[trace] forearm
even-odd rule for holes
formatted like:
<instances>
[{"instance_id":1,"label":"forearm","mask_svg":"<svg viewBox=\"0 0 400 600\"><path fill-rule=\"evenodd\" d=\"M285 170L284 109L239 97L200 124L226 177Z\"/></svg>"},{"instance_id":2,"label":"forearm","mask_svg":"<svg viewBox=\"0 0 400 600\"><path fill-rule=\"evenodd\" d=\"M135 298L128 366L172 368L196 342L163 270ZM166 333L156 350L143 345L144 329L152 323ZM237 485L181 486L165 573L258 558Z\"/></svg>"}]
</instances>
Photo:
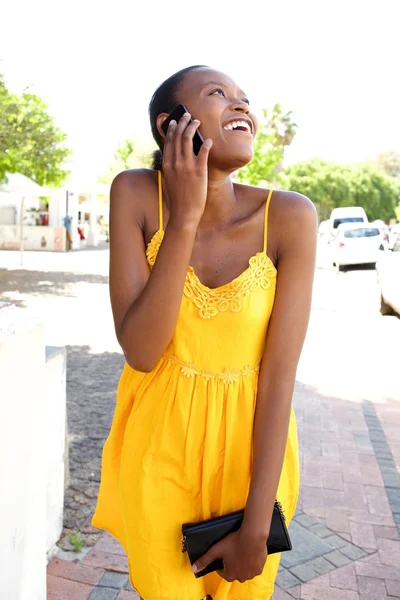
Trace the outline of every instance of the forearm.
<instances>
[{"instance_id":1,"label":"forearm","mask_svg":"<svg viewBox=\"0 0 400 600\"><path fill-rule=\"evenodd\" d=\"M132 367L140 371L150 371L159 359L172 338L178 318L186 275L192 252L197 227L193 225L178 228L168 225L154 266L147 282L141 294L129 309L122 324L118 337L128 362Z\"/></svg>"},{"instance_id":2,"label":"forearm","mask_svg":"<svg viewBox=\"0 0 400 600\"><path fill-rule=\"evenodd\" d=\"M287 439L291 408L291 402L294 383L289 380L278 382L276 377L271 377L274 381L268 385L261 385L258 391L254 425L253 444L253 463L251 483L245 511L244 527L258 536L268 538L272 514L283 463Z\"/></svg>"}]
</instances>

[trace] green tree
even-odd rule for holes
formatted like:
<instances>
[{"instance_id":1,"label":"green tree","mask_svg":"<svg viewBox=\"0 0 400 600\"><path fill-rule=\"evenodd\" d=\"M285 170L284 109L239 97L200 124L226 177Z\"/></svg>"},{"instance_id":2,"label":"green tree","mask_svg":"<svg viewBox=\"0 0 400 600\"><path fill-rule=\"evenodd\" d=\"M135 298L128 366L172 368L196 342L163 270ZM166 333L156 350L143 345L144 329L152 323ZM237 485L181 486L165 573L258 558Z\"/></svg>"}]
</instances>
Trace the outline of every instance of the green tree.
<instances>
[{"instance_id":1,"label":"green tree","mask_svg":"<svg viewBox=\"0 0 400 600\"><path fill-rule=\"evenodd\" d=\"M332 209L336 207L349 206L363 206L370 220L379 219L388 220L394 217L394 210L398 200L398 186L396 181L380 172L370 165L342 165L314 159L314 160L289 166L280 176L280 181L284 188L300 192L310 197L317 206L321 220L327 219Z\"/></svg>"},{"instance_id":2,"label":"green tree","mask_svg":"<svg viewBox=\"0 0 400 600\"><path fill-rule=\"evenodd\" d=\"M314 159L308 162L303 162L287 167L280 175L279 179L282 186L287 189L297 191L309 197L317 206L321 220L327 219L333 208L340 206L349 206L353 205L351 194L349 168L345 166L332 164L318 159Z\"/></svg>"},{"instance_id":3,"label":"green tree","mask_svg":"<svg viewBox=\"0 0 400 600\"><path fill-rule=\"evenodd\" d=\"M60 186L68 175L68 171L64 168L65 160L72 152L65 146L66 136L55 124L52 117L47 112L48 108L44 101L36 95L26 92L20 95L10 94L3 78L0 74L0 180L4 179L6 172L14 173L18 172L30 178L40 185Z\"/></svg>"},{"instance_id":4,"label":"green tree","mask_svg":"<svg viewBox=\"0 0 400 600\"><path fill-rule=\"evenodd\" d=\"M238 177L239 181L248 183L252 185L258 185L275 180L283 160L285 148L291 144L296 132L297 126L292 119L292 111L284 113L280 104L275 104L272 110L263 109L256 138L254 144L254 157L252 161L238 172Z\"/></svg>"},{"instance_id":5,"label":"green tree","mask_svg":"<svg viewBox=\"0 0 400 600\"><path fill-rule=\"evenodd\" d=\"M392 151L388 151L379 154L376 161L376 165L378 169L388 176L393 177L400 177L400 153Z\"/></svg>"},{"instance_id":6,"label":"green tree","mask_svg":"<svg viewBox=\"0 0 400 600\"><path fill-rule=\"evenodd\" d=\"M133 141L133 139L129 137L122 141L118 146L116 150L112 161L105 172L99 176L99 182L102 183L111 184L117 174L124 170L134 168L149 168L151 163L151 154L138 143Z\"/></svg>"},{"instance_id":7,"label":"green tree","mask_svg":"<svg viewBox=\"0 0 400 600\"><path fill-rule=\"evenodd\" d=\"M363 206L370 220L381 219L388 222L395 216L395 207L398 201L398 187L393 180L369 165L363 165L352 170L352 178L351 182L353 203L357 206Z\"/></svg>"}]
</instances>

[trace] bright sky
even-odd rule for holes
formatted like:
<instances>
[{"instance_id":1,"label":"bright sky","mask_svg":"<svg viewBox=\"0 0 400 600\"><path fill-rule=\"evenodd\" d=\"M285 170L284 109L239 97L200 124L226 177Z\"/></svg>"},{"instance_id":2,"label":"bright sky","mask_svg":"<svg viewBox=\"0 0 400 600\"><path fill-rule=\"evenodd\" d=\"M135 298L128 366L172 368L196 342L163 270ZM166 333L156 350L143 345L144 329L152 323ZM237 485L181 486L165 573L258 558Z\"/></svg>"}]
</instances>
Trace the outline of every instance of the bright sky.
<instances>
[{"instance_id":1,"label":"bright sky","mask_svg":"<svg viewBox=\"0 0 400 600\"><path fill-rule=\"evenodd\" d=\"M400 149L400 44L399 40L400 0L277 0L273 2L258 0L225 3L220 0L202 0L196 3L123 0L63 0L12 0L2 11L3 22L0 41L0 68L12 90L21 91L27 84L46 100L57 122L67 133L75 153L73 164L75 175L86 182L97 178L111 160L119 140L131 134L145 141L149 135L147 105L156 86L174 72L191 64L207 64L227 73L244 89L257 110L279 101L286 110L292 110L300 130L287 154L287 163L319 156L328 160L356 161L372 158L380 151Z\"/></svg>"}]
</instances>

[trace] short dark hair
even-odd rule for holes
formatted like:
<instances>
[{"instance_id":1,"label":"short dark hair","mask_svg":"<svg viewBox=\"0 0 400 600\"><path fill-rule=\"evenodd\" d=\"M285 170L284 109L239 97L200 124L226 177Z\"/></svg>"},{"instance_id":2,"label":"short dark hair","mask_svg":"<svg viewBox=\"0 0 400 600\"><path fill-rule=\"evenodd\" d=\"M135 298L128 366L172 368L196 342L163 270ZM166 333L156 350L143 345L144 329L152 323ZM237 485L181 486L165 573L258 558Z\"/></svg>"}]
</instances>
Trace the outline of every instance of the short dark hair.
<instances>
[{"instance_id":1,"label":"short dark hair","mask_svg":"<svg viewBox=\"0 0 400 600\"><path fill-rule=\"evenodd\" d=\"M162 113L171 113L178 102L176 96L178 88L188 73L194 70L208 67L204 65L195 65L183 69L174 74L162 83L156 90L153 95L149 104L149 110L150 123L153 137L159 148L153 154L152 168L158 170L162 170L162 155L163 139L157 128L157 117Z\"/></svg>"}]
</instances>

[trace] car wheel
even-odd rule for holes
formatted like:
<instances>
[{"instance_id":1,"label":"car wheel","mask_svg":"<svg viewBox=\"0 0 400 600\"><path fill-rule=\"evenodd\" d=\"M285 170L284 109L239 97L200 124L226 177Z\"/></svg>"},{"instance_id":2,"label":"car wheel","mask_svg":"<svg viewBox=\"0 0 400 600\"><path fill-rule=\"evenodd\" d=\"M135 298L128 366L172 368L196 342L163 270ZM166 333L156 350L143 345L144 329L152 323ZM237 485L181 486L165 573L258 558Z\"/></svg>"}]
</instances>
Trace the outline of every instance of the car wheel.
<instances>
[{"instance_id":1,"label":"car wheel","mask_svg":"<svg viewBox=\"0 0 400 600\"><path fill-rule=\"evenodd\" d=\"M388 305L384 299L383 295L381 293L381 299L380 310L381 314L385 316L388 315L393 315L396 313L395 312L390 305Z\"/></svg>"}]
</instances>

